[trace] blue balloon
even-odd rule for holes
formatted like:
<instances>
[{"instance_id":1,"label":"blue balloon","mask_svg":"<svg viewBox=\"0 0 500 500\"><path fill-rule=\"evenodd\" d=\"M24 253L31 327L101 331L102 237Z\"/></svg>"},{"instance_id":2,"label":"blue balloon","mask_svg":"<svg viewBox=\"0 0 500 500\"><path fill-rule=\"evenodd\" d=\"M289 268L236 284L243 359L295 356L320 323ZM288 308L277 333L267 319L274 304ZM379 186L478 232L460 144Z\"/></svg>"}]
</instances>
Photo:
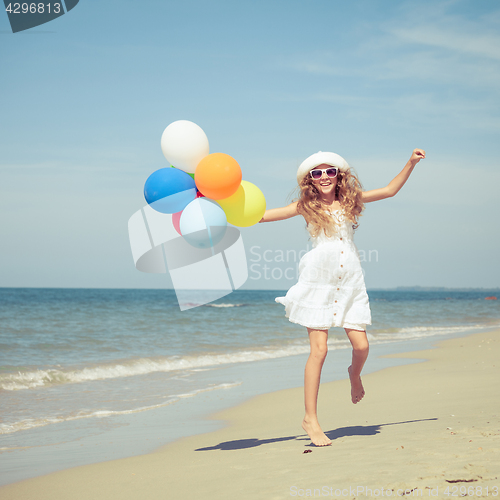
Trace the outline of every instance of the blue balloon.
<instances>
[{"instance_id":1,"label":"blue balloon","mask_svg":"<svg viewBox=\"0 0 500 500\"><path fill-rule=\"evenodd\" d=\"M151 174L146 181L144 188L144 195L147 202L154 210L166 214L172 214L182 211L190 202L196 198L196 186L193 178L187 173L178 169L169 167L160 169Z\"/></svg>"},{"instance_id":2,"label":"blue balloon","mask_svg":"<svg viewBox=\"0 0 500 500\"><path fill-rule=\"evenodd\" d=\"M205 198L197 198L188 205L183 211L180 218L180 231L185 240L191 245L198 248L209 248L214 246L221 241L225 234L227 226L227 221L225 213L219 205L212 200Z\"/></svg>"}]
</instances>

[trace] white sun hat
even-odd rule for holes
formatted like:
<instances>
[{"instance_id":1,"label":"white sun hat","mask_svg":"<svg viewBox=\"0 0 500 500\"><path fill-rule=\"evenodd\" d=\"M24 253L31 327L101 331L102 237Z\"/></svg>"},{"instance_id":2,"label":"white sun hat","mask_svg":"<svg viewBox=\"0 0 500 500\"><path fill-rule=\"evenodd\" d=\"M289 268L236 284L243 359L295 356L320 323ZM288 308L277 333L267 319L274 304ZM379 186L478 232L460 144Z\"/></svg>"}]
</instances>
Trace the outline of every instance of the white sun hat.
<instances>
[{"instance_id":1,"label":"white sun hat","mask_svg":"<svg viewBox=\"0 0 500 500\"><path fill-rule=\"evenodd\" d=\"M343 157L331 152L321 152L321 151L310 156L302 162L297 171L297 181L299 184L306 175L314 168L320 165L324 164L336 167L342 172L349 171L350 167Z\"/></svg>"}]
</instances>

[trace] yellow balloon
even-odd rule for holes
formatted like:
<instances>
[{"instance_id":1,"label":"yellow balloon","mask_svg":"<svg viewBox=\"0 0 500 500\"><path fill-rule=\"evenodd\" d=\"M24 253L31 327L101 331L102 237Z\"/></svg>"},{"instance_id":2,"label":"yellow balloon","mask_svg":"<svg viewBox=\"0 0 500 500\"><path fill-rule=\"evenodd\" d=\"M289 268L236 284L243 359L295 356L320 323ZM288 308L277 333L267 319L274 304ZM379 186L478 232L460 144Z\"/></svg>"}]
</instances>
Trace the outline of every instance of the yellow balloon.
<instances>
[{"instance_id":1,"label":"yellow balloon","mask_svg":"<svg viewBox=\"0 0 500 500\"><path fill-rule=\"evenodd\" d=\"M229 223L239 227L247 227L257 224L261 219L266 209L266 203L265 198L261 190L253 184L247 181L242 180L238 190L231 196L224 199L216 200L225 212L227 220Z\"/></svg>"}]
</instances>

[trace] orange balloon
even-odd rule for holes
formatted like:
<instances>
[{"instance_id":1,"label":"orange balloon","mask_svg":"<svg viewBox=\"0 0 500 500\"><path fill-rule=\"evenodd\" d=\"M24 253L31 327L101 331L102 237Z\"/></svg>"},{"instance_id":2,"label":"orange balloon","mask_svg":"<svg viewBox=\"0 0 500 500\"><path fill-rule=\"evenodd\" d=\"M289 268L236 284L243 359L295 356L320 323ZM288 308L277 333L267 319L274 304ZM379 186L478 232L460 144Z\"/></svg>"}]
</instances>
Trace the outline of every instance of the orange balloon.
<instances>
[{"instance_id":1,"label":"orange balloon","mask_svg":"<svg viewBox=\"0 0 500 500\"><path fill-rule=\"evenodd\" d=\"M234 158L224 153L214 153L206 156L200 161L196 168L195 175L195 182L198 189L207 197L215 200L227 198L236 192L241 183L242 177L241 168Z\"/></svg>"}]
</instances>

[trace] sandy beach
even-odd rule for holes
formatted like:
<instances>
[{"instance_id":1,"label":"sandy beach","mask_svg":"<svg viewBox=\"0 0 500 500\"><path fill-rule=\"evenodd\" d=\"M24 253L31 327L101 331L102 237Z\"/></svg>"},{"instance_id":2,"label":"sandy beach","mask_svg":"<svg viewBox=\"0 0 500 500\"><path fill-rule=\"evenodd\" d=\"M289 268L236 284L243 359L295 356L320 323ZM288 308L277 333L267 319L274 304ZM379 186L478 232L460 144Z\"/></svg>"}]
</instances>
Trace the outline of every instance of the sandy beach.
<instances>
[{"instance_id":1,"label":"sandy beach","mask_svg":"<svg viewBox=\"0 0 500 500\"><path fill-rule=\"evenodd\" d=\"M408 353L396 357L419 358L422 362L385 369L362 377L367 395L360 404L352 405L348 379L320 385L318 412L321 425L333 443L326 447L314 447L299 425L303 416L303 389L296 388L258 396L237 407L215 414L213 418L225 421L227 426L218 431L181 439L147 455L82 466L0 487L0 498L34 500L178 498L231 499L283 499L292 497L375 498L390 496L414 496L446 498L465 495L481 498L500 497L500 379L499 374L500 330L440 342L437 349Z\"/></svg>"}]
</instances>

